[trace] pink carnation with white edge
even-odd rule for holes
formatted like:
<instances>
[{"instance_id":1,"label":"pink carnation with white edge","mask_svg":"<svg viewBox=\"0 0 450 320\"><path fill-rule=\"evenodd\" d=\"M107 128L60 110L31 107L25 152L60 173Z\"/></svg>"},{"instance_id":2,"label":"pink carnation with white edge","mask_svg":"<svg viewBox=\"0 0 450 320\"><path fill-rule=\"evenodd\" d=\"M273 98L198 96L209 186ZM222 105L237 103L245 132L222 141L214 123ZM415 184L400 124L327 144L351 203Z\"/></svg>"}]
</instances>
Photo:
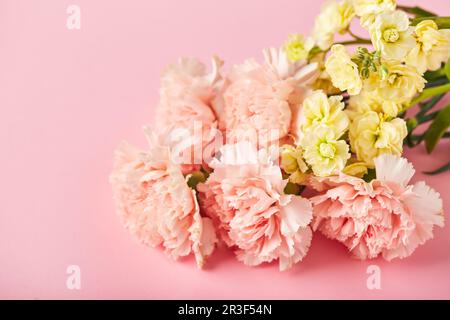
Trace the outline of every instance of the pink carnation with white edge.
<instances>
[{"instance_id":1,"label":"pink carnation with white edge","mask_svg":"<svg viewBox=\"0 0 450 320\"><path fill-rule=\"evenodd\" d=\"M222 240L230 247L234 248L238 259L248 265L252 266L278 259L280 270L285 270L301 260L307 254L312 238L312 232L309 226L312 216L312 208L310 202L301 196L287 195L282 192L287 181L283 181L280 168L271 163L264 151L258 152L245 143L241 143L233 145L226 145L220 151L220 157L209 165L215 170L204 184L198 184L199 198L202 211L207 215L212 218Z\"/></svg>"},{"instance_id":2,"label":"pink carnation with white edge","mask_svg":"<svg viewBox=\"0 0 450 320\"><path fill-rule=\"evenodd\" d=\"M266 147L269 143L283 139L295 134L298 129L299 108L308 91L307 86L318 76L317 63L308 64L304 61L293 62L289 61L284 50L271 48L264 51L265 63L262 65L251 59L240 65L234 67L226 79L222 95L214 100L215 109L221 114L219 124L220 129L226 132L228 143L235 143L242 140L243 132L255 132L262 146Z\"/></svg>"},{"instance_id":3,"label":"pink carnation with white edge","mask_svg":"<svg viewBox=\"0 0 450 320\"><path fill-rule=\"evenodd\" d=\"M442 202L439 194L422 181L418 182L413 185L408 184L415 171L410 163L405 159L394 155L384 154L375 159L376 178L368 183L361 179L341 174L337 176L312 178L311 185L321 193L310 199L313 204L314 219L312 225L314 230L319 230L328 238L337 240L346 245L352 254L359 259L367 259L374 258L381 254L387 260L406 257L412 254L417 247L433 237L433 226L444 227L444 221Z\"/></svg>"},{"instance_id":4,"label":"pink carnation with white edge","mask_svg":"<svg viewBox=\"0 0 450 320\"><path fill-rule=\"evenodd\" d=\"M118 212L125 226L138 240L147 245L163 247L167 255L174 259L194 253L198 267L202 267L206 258L212 254L217 240L211 219L200 215L195 191L188 187L180 166L171 162L169 156L167 148L158 146L154 139L150 138L151 144L150 149L146 152L141 151L131 145L124 143L116 150L114 168L110 178L112 185Z\"/></svg>"},{"instance_id":5,"label":"pink carnation with white edge","mask_svg":"<svg viewBox=\"0 0 450 320\"><path fill-rule=\"evenodd\" d=\"M205 65L193 58L181 58L178 62L167 67L161 77L160 101L156 110L156 130L161 134L170 134L173 141L184 145L184 151L187 156L184 160L185 165L202 164L202 152L216 137L218 133L218 117L212 103L220 89L223 82L219 70L223 62L217 57L213 57L211 71L207 72ZM200 165L191 168L198 171ZM195 160L194 155L198 155Z\"/></svg>"}]
</instances>

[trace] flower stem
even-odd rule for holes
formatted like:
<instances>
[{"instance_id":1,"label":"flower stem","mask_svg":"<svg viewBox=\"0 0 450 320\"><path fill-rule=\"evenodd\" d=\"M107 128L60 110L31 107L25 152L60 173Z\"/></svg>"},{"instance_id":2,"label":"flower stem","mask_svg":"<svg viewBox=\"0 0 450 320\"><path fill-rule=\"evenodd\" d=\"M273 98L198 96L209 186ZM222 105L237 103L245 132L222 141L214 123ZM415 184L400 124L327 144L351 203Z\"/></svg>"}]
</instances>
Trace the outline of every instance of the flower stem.
<instances>
[{"instance_id":1,"label":"flower stem","mask_svg":"<svg viewBox=\"0 0 450 320\"><path fill-rule=\"evenodd\" d=\"M397 5L397 8L406 12L407 13L414 14L417 18L417 16L424 17L436 16L436 14L417 6L409 6Z\"/></svg>"},{"instance_id":2,"label":"flower stem","mask_svg":"<svg viewBox=\"0 0 450 320\"><path fill-rule=\"evenodd\" d=\"M407 109L426 99L436 95L439 95L447 92L450 91L450 83L434 87L428 88L422 91L422 93L413 99Z\"/></svg>"},{"instance_id":3,"label":"flower stem","mask_svg":"<svg viewBox=\"0 0 450 320\"><path fill-rule=\"evenodd\" d=\"M450 27L450 17L441 17L429 16L427 17L417 17L411 20L411 25L414 26L421 22L421 21L428 20L433 20L437 25L439 29L449 29Z\"/></svg>"},{"instance_id":4,"label":"flower stem","mask_svg":"<svg viewBox=\"0 0 450 320\"><path fill-rule=\"evenodd\" d=\"M336 44L346 45L363 44L371 44L371 41L367 39L357 39L353 40L349 40L347 41L337 42Z\"/></svg>"}]
</instances>

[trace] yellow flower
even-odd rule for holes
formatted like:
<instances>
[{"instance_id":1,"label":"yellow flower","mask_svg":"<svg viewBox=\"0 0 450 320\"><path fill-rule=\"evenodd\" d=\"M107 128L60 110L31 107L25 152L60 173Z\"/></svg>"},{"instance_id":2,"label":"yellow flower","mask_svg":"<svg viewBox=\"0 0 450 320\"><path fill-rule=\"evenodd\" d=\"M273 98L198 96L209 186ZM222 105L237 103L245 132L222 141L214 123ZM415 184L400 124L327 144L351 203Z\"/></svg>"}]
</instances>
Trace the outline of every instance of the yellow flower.
<instances>
[{"instance_id":1,"label":"yellow flower","mask_svg":"<svg viewBox=\"0 0 450 320\"><path fill-rule=\"evenodd\" d=\"M374 111L378 113L382 113L386 114L391 117L396 117L402 108L402 105L395 102L391 100L386 100L382 97L375 91L371 91L363 90L359 95L351 96L349 100L348 107L344 110L352 121L355 117L368 111Z\"/></svg>"},{"instance_id":2,"label":"yellow flower","mask_svg":"<svg viewBox=\"0 0 450 320\"><path fill-rule=\"evenodd\" d=\"M346 162L350 158L349 147L344 140L339 140L334 131L329 127L322 124L316 125L308 131L302 141L302 145L304 149L304 153L303 155L306 161L311 167L314 174L318 176L327 176L338 173L344 169Z\"/></svg>"},{"instance_id":3,"label":"yellow flower","mask_svg":"<svg viewBox=\"0 0 450 320\"><path fill-rule=\"evenodd\" d=\"M281 149L281 167L286 173L290 174L289 179L290 182L298 184L302 184L306 179L307 175L305 173L307 172L308 168L307 164L303 161L303 151L301 147L295 147L291 145L284 145Z\"/></svg>"},{"instance_id":4,"label":"yellow flower","mask_svg":"<svg viewBox=\"0 0 450 320\"><path fill-rule=\"evenodd\" d=\"M363 161L373 168L373 159L381 154L388 153L401 155L402 151L403 141L407 134L406 122L400 118L396 118L392 120L388 120L386 116L373 111L369 111L364 114L357 116L352 122L350 126L349 136L352 150L357 155L357 159Z\"/></svg>"},{"instance_id":5,"label":"yellow flower","mask_svg":"<svg viewBox=\"0 0 450 320\"><path fill-rule=\"evenodd\" d=\"M354 9L357 16L361 17L361 25L366 28L370 26L374 21L376 16L380 14L385 12L389 12L395 10L396 6L396 0L353 0Z\"/></svg>"},{"instance_id":6,"label":"yellow flower","mask_svg":"<svg viewBox=\"0 0 450 320\"><path fill-rule=\"evenodd\" d=\"M367 174L368 170L367 164L363 162L354 161L353 162L351 158L348 162L350 163L343 169L343 173L353 176L361 178L366 174Z\"/></svg>"},{"instance_id":7,"label":"yellow flower","mask_svg":"<svg viewBox=\"0 0 450 320\"><path fill-rule=\"evenodd\" d=\"M371 35L372 42L376 50L381 51L381 55L383 58L390 59L401 60L405 58L408 53L415 45L415 40L413 36L413 28L409 26L409 19L406 13L401 11L392 11L394 12L389 12L378 15L369 30Z\"/></svg>"},{"instance_id":8,"label":"yellow flower","mask_svg":"<svg viewBox=\"0 0 450 320\"><path fill-rule=\"evenodd\" d=\"M342 91L333 86L331 79L329 75L325 69L325 52L321 52L316 54L311 58L310 62L317 62L318 64L319 75L312 85L312 90L322 90L328 95L337 95Z\"/></svg>"},{"instance_id":9,"label":"yellow flower","mask_svg":"<svg viewBox=\"0 0 450 320\"><path fill-rule=\"evenodd\" d=\"M382 61L384 70L387 72L383 75L372 73L370 77L364 83L365 88L369 91L374 91L374 94L379 96L382 100L391 101L400 104L409 102L410 100L416 93L421 92L424 88L426 81L418 71L414 67L403 64L399 61L393 60Z\"/></svg>"},{"instance_id":10,"label":"yellow flower","mask_svg":"<svg viewBox=\"0 0 450 320\"><path fill-rule=\"evenodd\" d=\"M362 81L359 75L358 67L351 59L347 51L343 45L337 45L339 44L331 46L331 54L328 58L325 64L326 71L330 75L333 85L343 91L347 90L349 95L354 95L358 94L361 90L362 86Z\"/></svg>"},{"instance_id":11,"label":"yellow flower","mask_svg":"<svg viewBox=\"0 0 450 320\"><path fill-rule=\"evenodd\" d=\"M331 79L328 74L329 73L323 72L322 72L312 85L313 90L321 90L325 92L326 94L331 95L336 95L340 93L341 91L337 88L333 86Z\"/></svg>"},{"instance_id":12,"label":"yellow flower","mask_svg":"<svg viewBox=\"0 0 450 320\"><path fill-rule=\"evenodd\" d=\"M287 56L290 61L295 62L299 60L305 60L308 56L309 52L314 45L314 41L310 38L305 39L302 35L298 34L292 34L288 36L288 40L285 45L284 48L286 52Z\"/></svg>"},{"instance_id":13,"label":"yellow flower","mask_svg":"<svg viewBox=\"0 0 450 320\"><path fill-rule=\"evenodd\" d=\"M319 90L314 92L305 99L303 103L302 114L303 119L302 126L303 133L307 131L313 126L317 124L323 124L329 126L334 131L337 138L340 138L348 128L349 124L349 118L343 110L345 105L342 101L342 96L333 96L328 98L326 94L323 91Z\"/></svg>"},{"instance_id":14,"label":"yellow flower","mask_svg":"<svg viewBox=\"0 0 450 320\"><path fill-rule=\"evenodd\" d=\"M428 70L436 70L440 68L442 62L446 62L450 57L450 29L444 29L438 30L438 27L434 21L430 20L424 20L417 25L415 29L416 46L413 48L407 56L405 62L410 65L416 68L419 72L423 73Z\"/></svg>"},{"instance_id":15,"label":"yellow flower","mask_svg":"<svg viewBox=\"0 0 450 320\"><path fill-rule=\"evenodd\" d=\"M308 168L302 157L303 151L301 147L295 147L291 145L283 145L281 152L281 166L286 173L291 174L299 170L302 172L307 172Z\"/></svg>"},{"instance_id":16,"label":"yellow flower","mask_svg":"<svg viewBox=\"0 0 450 320\"><path fill-rule=\"evenodd\" d=\"M327 50L332 45L335 33L339 32L342 33L346 30L355 14L353 7L352 0L343 0L338 2L334 1L326 3L322 8L320 14L316 17L313 32L313 37L319 47L323 50Z\"/></svg>"},{"instance_id":17,"label":"yellow flower","mask_svg":"<svg viewBox=\"0 0 450 320\"><path fill-rule=\"evenodd\" d=\"M297 171L289 175L289 182L291 182L295 184L305 185L306 184L308 180L309 174L302 172L299 170L297 170Z\"/></svg>"}]
</instances>

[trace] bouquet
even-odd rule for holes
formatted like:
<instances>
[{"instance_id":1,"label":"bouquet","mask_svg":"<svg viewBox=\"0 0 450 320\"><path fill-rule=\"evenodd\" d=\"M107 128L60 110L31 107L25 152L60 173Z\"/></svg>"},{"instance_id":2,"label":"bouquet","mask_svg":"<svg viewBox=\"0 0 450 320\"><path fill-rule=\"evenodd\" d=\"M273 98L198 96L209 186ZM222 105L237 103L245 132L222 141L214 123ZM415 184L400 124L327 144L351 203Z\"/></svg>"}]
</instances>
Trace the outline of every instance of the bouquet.
<instances>
[{"instance_id":1,"label":"bouquet","mask_svg":"<svg viewBox=\"0 0 450 320\"><path fill-rule=\"evenodd\" d=\"M223 61L213 56L210 70L196 59L182 58L162 73L160 95L154 126L143 128L150 147L143 151L124 142L116 151L114 168L110 178L119 214L127 229L145 245L162 247L167 255L174 259L192 254L200 268L219 245L234 251L238 260L250 266L278 260L280 270L288 269L305 258L315 231L344 244L353 256L360 259L371 259L380 256L387 260L407 257L433 236L433 227L445 225L441 196L423 181L410 184L415 169L402 155L404 145L414 147L424 142L429 153L439 141L450 136L450 105L441 108L438 103L450 89L450 18L442 17L421 8L400 6L393 0L343 0L326 3L317 17L311 37L291 34L283 46L263 50L263 62L251 59L232 67L228 73L221 72ZM357 35L351 29L351 22L357 19L365 35ZM352 39L338 42L334 40L337 34L347 35ZM434 174L450 169L449 163L430 173ZM417 134L417 126L428 126L424 132Z\"/></svg>"}]
</instances>

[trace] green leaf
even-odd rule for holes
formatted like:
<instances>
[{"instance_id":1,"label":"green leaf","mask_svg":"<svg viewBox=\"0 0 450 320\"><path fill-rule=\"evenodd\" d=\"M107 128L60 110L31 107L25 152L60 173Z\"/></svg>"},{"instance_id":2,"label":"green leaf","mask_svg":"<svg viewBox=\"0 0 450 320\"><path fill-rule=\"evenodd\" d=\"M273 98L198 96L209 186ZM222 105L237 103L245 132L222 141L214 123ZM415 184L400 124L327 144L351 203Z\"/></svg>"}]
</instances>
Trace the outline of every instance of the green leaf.
<instances>
[{"instance_id":1,"label":"green leaf","mask_svg":"<svg viewBox=\"0 0 450 320\"><path fill-rule=\"evenodd\" d=\"M434 71L426 71L423 76L427 81L428 82L427 84L436 80L438 80L444 78L444 80L446 76L444 67L441 68Z\"/></svg>"},{"instance_id":2,"label":"green leaf","mask_svg":"<svg viewBox=\"0 0 450 320\"><path fill-rule=\"evenodd\" d=\"M449 81L450 79L450 58L445 65L444 67L444 71L446 76Z\"/></svg>"},{"instance_id":3,"label":"green leaf","mask_svg":"<svg viewBox=\"0 0 450 320\"><path fill-rule=\"evenodd\" d=\"M440 110L431 124L425 135L425 140L427 152L431 153L442 136L443 136L450 125L450 105L447 106Z\"/></svg>"},{"instance_id":4,"label":"green leaf","mask_svg":"<svg viewBox=\"0 0 450 320\"><path fill-rule=\"evenodd\" d=\"M425 172L424 173L429 175L433 175L441 173L450 169L450 162L445 165L433 171Z\"/></svg>"},{"instance_id":5,"label":"green leaf","mask_svg":"<svg viewBox=\"0 0 450 320\"><path fill-rule=\"evenodd\" d=\"M418 114L417 113L416 118L420 118L422 117L439 102L445 95L446 94L443 94L435 96L425 103L420 106L420 110Z\"/></svg>"}]
</instances>

